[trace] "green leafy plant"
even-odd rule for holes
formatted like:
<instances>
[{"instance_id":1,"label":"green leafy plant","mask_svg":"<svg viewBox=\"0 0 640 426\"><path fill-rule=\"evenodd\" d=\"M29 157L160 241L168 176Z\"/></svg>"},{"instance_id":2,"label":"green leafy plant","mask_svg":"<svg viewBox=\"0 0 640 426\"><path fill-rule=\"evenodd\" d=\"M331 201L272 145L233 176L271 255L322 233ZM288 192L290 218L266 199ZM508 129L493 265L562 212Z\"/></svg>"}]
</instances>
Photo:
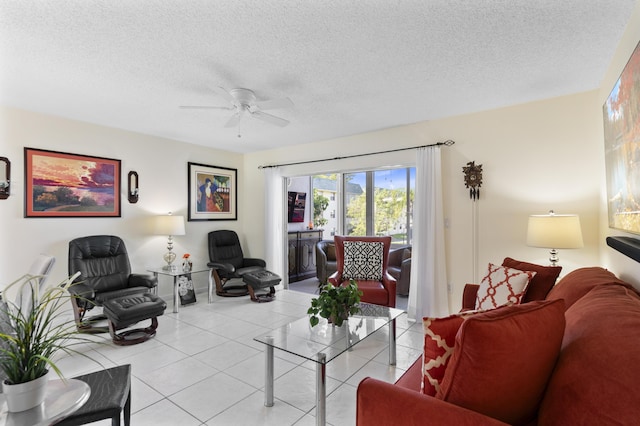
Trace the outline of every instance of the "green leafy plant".
<instances>
[{"instance_id":1,"label":"green leafy plant","mask_svg":"<svg viewBox=\"0 0 640 426\"><path fill-rule=\"evenodd\" d=\"M330 283L323 287L318 298L311 299L311 306L306 313L310 315L310 323L312 327L319 323L319 316L327 319L337 326L341 326L348 316L355 314L360 310L358 304L363 293L358 288L357 284L354 280L350 280L349 284L345 286L334 286Z\"/></svg>"},{"instance_id":2,"label":"green leafy plant","mask_svg":"<svg viewBox=\"0 0 640 426\"><path fill-rule=\"evenodd\" d=\"M86 355L74 350L73 346L95 341L80 336L74 322L64 318L69 313L64 311L63 306L70 296L67 290L79 273L57 285L39 291L40 276L25 275L6 287L4 291L14 286L19 287L17 291L22 291L24 286L31 286L30 306L22 307L10 302L1 303L0 315L5 323L0 331L0 367L7 377L6 382L10 384L25 383L43 376L51 368L62 378L62 373L52 360L53 356L60 351L69 354L79 354L91 359Z\"/></svg>"}]
</instances>

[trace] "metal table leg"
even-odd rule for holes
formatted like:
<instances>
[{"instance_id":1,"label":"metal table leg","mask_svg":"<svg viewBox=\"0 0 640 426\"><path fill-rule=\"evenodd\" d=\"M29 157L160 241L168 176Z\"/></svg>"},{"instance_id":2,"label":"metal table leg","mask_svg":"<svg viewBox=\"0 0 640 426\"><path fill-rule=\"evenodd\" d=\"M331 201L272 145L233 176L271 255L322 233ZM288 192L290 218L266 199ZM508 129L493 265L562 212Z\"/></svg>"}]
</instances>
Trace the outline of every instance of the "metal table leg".
<instances>
[{"instance_id":1,"label":"metal table leg","mask_svg":"<svg viewBox=\"0 0 640 426\"><path fill-rule=\"evenodd\" d=\"M274 349L272 345L273 341L272 337L267 337L267 341L265 355L265 401L264 405L267 407L272 407L274 404Z\"/></svg>"},{"instance_id":2,"label":"metal table leg","mask_svg":"<svg viewBox=\"0 0 640 426\"><path fill-rule=\"evenodd\" d=\"M173 313L178 313L179 311L179 297L178 284L178 280L179 276L174 276L173 279Z\"/></svg>"},{"instance_id":3,"label":"metal table leg","mask_svg":"<svg viewBox=\"0 0 640 426\"><path fill-rule=\"evenodd\" d=\"M159 284L158 279L158 274L157 272L153 272L153 276L155 277L157 285L152 289L152 294L157 295L158 293L158 288Z\"/></svg>"},{"instance_id":4,"label":"metal table leg","mask_svg":"<svg viewBox=\"0 0 640 426\"><path fill-rule=\"evenodd\" d=\"M326 354L322 353L317 353L318 361L316 365L316 426L326 426Z\"/></svg>"},{"instance_id":5,"label":"metal table leg","mask_svg":"<svg viewBox=\"0 0 640 426\"><path fill-rule=\"evenodd\" d=\"M389 322L389 365L396 365L396 319Z\"/></svg>"},{"instance_id":6,"label":"metal table leg","mask_svg":"<svg viewBox=\"0 0 640 426\"><path fill-rule=\"evenodd\" d=\"M213 276L214 270L210 268L209 272L208 281L208 303L213 303L213 296L214 280Z\"/></svg>"}]
</instances>

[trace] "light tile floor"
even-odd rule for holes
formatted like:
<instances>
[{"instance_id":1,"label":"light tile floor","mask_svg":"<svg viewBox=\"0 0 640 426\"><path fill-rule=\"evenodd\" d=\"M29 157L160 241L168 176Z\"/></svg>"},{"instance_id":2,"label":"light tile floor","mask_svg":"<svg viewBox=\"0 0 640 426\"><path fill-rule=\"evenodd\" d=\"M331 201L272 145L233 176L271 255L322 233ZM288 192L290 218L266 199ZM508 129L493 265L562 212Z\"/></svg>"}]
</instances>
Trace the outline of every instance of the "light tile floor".
<instances>
[{"instance_id":1,"label":"light tile floor","mask_svg":"<svg viewBox=\"0 0 640 426\"><path fill-rule=\"evenodd\" d=\"M223 425L315 425L315 363L275 349L275 405L269 408L264 406L264 345L255 341L253 337L306 315L312 294L286 290L279 290L275 301L268 303L253 303L248 297L232 298L216 297L214 303L208 305L205 294L198 294L198 303L180 308L179 314L173 314L171 305L160 318L156 337L144 343L127 347L117 347L104 336L100 342L82 345L79 350L102 365L79 355L61 357L56 361L66 378L105 368L128 363L132 365L132 424L136 426L155 425L206 426ZM397 321L397 366L388 366L388 335L385 327L327 365L327 422L334 426L355 425L356 387L363 378L369 376L393 383L422 354L422 325L409 322L404 314ZM110 421L102 421L95 425L110 425Z\"/></svg>"}]
</instances>

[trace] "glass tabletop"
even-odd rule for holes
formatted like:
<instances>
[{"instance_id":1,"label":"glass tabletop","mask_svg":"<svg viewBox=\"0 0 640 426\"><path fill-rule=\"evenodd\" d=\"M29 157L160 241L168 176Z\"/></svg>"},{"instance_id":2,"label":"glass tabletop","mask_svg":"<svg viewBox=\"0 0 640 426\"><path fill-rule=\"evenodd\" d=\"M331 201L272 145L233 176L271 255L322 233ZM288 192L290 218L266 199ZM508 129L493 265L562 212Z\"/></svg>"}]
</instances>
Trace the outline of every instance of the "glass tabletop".
<instances>
[{"instance_id":1,"label":"glass tabletop","mask_svg":"<svg viewBox=\"0 0 640 426\"><path fill-rule=\"evenodd\" d=\"M351 316L339 327L329 324L326 319L320 317L320 323L314 327L310 326L309 315L254 338L254 340L318 363L317 353L325 353L327 362L338 356L403 314L403 310L365 303L360 303L360 313Z\"/></svg>"},{"instance_id":2,"label":"glass tabletop","mask_svg":"<svg viewBox=\"0 0 640 426\"><path fill-rule=\"evenodd\" d=\"M50 380L47 386L46 397L43 403L38 406L28 410L20 412L8 412L4 395L0 393L0 425L5 426L45 426L52 425L75 411L79 408L88 400L91 393L91 389L87 383L76 379L59 380Z\"/></svg>"},{"instance_id":3,"label":"glass tabletop","mask_svg":"<svg viewBox=\"0 0 640 426\"><path fill-rule=\"evenodd\" d=\"M211 269L206 265L194 265L190 271L184 271L181 265L175 265L175 268L171 270L160 267L148 267L145 269L149 272L166 275L173 276L179 276L191 273L207 272Z\"/></svg>"}]
</instances>

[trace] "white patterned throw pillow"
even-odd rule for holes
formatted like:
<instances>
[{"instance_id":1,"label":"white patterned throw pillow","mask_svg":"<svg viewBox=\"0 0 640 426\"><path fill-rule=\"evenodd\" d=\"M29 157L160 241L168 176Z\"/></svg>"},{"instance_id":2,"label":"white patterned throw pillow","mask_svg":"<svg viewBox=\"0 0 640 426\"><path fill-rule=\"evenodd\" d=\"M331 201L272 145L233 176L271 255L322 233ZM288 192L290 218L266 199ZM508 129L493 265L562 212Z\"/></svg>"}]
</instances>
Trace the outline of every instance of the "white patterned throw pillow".
<instances>
[{"instance_id":1,"label":"white patterned throw pillow","mask_svg":"<svg viewBox=\"0 0 640 426\"><path fill-rule=\"evenodd\" d=\"M483 279L478 290L476 301L476 309L493 309L506 304L520 304L528 283L536 274L536 272L528 271L522 271L489 263L487 275Z\"/></svg>"},{"instance_id":2,"label":"white patterned throw pillow","mask_svg":"<svg viewBox=\"0 0 640 426\"><path fill-rule=\"evenodd\" d=\"M383 254L384 242L344 241L344 261L342 277L345 280L351 279L358 280L382 280L383 264Z\"/></svg>"}]
</instances>

